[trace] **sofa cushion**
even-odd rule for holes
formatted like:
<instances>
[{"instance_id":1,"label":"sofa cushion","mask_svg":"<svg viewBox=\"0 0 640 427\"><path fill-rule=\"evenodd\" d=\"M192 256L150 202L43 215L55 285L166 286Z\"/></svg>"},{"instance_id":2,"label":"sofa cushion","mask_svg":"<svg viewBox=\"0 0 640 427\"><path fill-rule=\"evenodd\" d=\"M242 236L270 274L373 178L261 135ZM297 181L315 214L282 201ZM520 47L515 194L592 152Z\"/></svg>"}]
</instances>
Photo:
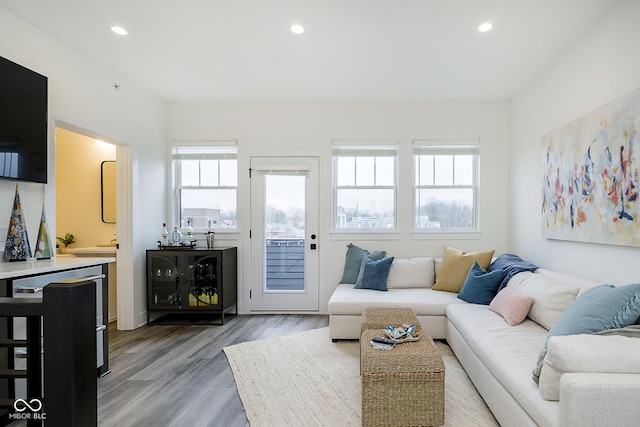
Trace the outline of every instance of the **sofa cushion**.
<instances>
[{"instance_id":1,"label":"sofa cushion","mask_svg":"<svg viewBox=\"0 0 640 427\"><path fill-rule=\"evenodd\" d=\"M541 274L526 271L517 274L512 277L507 286L521 292L534 298L534 302L531 306L528 317L547 329L550 329L568 306L574 301L578 292L578 288L566 284L553 282Z\"/></svg>"},{"instance_id":2,"label":"sofa cushion","mask_svg":"<svg viewBox=\"0 0 640 427\"><path fill-rule=\"evenodd\" d=\"M394 258L392 257L379 260L373 260L363 254L361 262L361 268L355 286L356 289L370 289L382 291L387 291L387 280L390 268Z\"/></svg>"},{"instance_id":3,"label":"sofa cushion","mask_svg":"<svg viewBox=\"0 0 640 427\"><path fill-rule=\"evenodd\" d=\"M595 280L582 278L577 276L546 269L542 268L538 268L534 273L544 277L550 281L559 284L565 285L572 288L579 288L577 296L579 296L587 290L593 287L601 285L603 283Z\"/></svg>"},{"instance_id":4,"label":"sofa cushion","mask_svg":"<svg viewBox=\"0 0 640 427\"><path fill-rule=\"evenodd\" d=\"M512 288L506 287L500 291L491 302L489 306L490 310L494 311L502 316L508 325L513 326L520 324L526 317L534 300L533 297L524 294Z\"/></svg>"},{"instance_id":5,"label":"sofa cushion","mask_svg":"<svg viewBox=\"0 0 640 427\"><path fill-rule=\"evenodd\" d=\"M379 260L386 257L386 251L378 251L370 252L350 243L346 246L348 248L345 259L345 264L341 283L346 283L355 284L359 274L363 255L367 255L370 259Z\"/></svg>"},{"instance_id":6,"label":"sofa cushion","mask_svg":"<svg viewBox=\"0 0 640 427\"><path fill-rule=\"evenodd\" d=\"M495 251L493 250L482 252L467 253L444 244L442 265L440 267L433 289L451 292L459 292L474 262L478 262L479 266L485 271L490 264Z\"/></svg>"},{"instance_id":7,"label":"sofa cushion","mask_svg":"<svg viewBox=\"0 0 640 427\"><path fill-rule=\"evenodd\" d=\"M455 328L476 356L488 370L505 388L532 418L541 425L554 425L559 417L559 405L554 402L545 401L540 395L538 387L531 379L531 364L535 362L540 348L543 344L547 333L546 329L529 319L525 319L519 326L513 327L508 326L500 315L490 310L487 306L473 304L455 305L448 305L446 312L449 324L448 329Z\"/></svg>"},{"instance_id":8,"label":"sofa cushion","mask_svg":"<svg viewBox=\"0 0 640 427\"><path fill-rule=\"evenodd\" d=\"M489 272L481 269L477 261L474 262L458 295L458 298L471 303L488 305L496 295L499 286L502 278L503 270L499 269Z\"/></svg>"},{"instance_id":9,"label":"sofa cushion","mask_svg":"<svg viewBox=\"0 0 640 427\"><path fill-rule=\"evenodd\" d=\"M396 288L429 288L433 286L434 282L434 259L431 257L417 257L413 258L395 258L391 266L387 282L387 288L391 289Z\"/></svg>"},{"instance_id":10,"label":"sofa cushion","mask_svg":"<svg viewBox=\"0 0 640 427\"><path fill-rule=\"evenodd\" d=\"M558 401L559 397L559 383L563 373L607 373L640 374L640 364L637 357L640 353L640 339L614 335L597 335L579 334L581 335L557 336L550 337L547 344L547 352L541 372L539 381L540 393L544 399Z\"/></svg>"},{"instance_id":11,"label":"sofa cushion","mask_svg":"<svg viewBox=\"0 0 640 427\"><path fill-rule=\"evenodd\" d=\"M436 291L430 288L416 288L394 289L384 293L366 289L354 289L354 285L348 284L339 284L333 293L328 304L328 313L333 315L348 314L360 314L368 307L402 307L411 308L417 316L444 316L446 307L451 304L468 304L458 298L455 293Z\"/></svg>"}]
</instances>

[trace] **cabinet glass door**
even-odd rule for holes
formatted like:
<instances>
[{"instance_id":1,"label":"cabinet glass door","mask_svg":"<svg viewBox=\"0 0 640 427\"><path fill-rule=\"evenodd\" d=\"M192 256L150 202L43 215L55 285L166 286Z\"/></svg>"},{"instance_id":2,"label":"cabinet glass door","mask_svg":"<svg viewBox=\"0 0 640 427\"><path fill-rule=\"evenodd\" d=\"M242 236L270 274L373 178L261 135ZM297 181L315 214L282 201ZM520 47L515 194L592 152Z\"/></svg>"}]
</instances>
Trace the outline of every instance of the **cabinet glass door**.
<instances>
[{"instance_id":1,"label":"cabinet glass door","mask_svg":"<svg viewBox=\"0 0 640 427\"><path fill-rule=\"evenodd\" d=\"M220 304L220 293L218 277L219 273L218 262L218 257L210 255L203 256L191 255L189 258L189 266L190 272L189 276L188 303L189 308L199 307L214 308Z\"/></svg>"},{"instance_id":2,"label":"cabinet glass door","mask_svg":"<svg viewBox=\"0 0 640 427\"><path fill-rule=\"evenodd\" d=\"M151 282L150 304L158 306L180 306L182 301L181 292L181 283L180 279L182 274L178 266L178 261L177 256L170 255L164 256L154 256L150 257L148 274Z\"/></svg>"}]
</instances>

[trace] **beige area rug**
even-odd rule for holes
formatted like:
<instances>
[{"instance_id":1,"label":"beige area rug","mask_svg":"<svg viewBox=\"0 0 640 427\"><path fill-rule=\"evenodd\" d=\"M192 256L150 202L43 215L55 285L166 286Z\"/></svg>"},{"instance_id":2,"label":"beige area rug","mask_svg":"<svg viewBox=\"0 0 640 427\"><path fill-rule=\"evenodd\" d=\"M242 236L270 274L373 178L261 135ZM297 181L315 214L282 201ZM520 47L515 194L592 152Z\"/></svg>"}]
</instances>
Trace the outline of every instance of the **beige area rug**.
<instances>
[{"instance_id":1,"label":"beige area rug","mask_svg":"<svg viewBox=\"0 0 640 427\"><path fill-rule=\"evenodd\" d=\"M242 343L224 348L233 373L239 394L251 426L361 426L361 388L359 372L359 343L355 341L331 342L328 327L289 335ZM441 342L436 342L445 363L445 426L499 426L496 421L448 346Z\"/></svg>"}]
</instances>

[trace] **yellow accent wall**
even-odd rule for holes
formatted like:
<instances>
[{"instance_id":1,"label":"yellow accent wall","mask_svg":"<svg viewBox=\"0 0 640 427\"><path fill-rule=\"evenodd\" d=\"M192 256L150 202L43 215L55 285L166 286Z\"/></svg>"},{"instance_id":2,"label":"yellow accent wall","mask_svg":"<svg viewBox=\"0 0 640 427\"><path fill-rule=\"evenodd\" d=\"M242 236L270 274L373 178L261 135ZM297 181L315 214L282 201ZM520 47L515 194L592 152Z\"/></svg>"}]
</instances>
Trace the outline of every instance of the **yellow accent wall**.
<instances>
[{"instance_id":1,"label":"yellow accent wall","mask_svg":"<svg viewBox=\"0 0 640 427\"><path fill-rule=\"evenodd\" d=\"M76 242L69 247L74 248L94 247L98 244L109 242L116 237L116 223L102 223L101 204L101 163L106 160L116 160L116 146L100 141L60 128L55 128L56 209L56 236L64 236L67 232L74 234ZM116 318L116 264L112 262L109 266L109 322Z\"/></svg>"},{"instance_id":2,"label":"yellow accent wall","mask_svg":"<svg viewBox=\"0 0 640 427\"><path fill-rule=\"evenodd\" d=\"M102 161L109 160L115 160L115 145L109 144L60 128L55 128L56 208L56 229L57 236L63 236L68 232L74 234L76 242L71 246L75 248L95 246L99 243L109 242L116 237L116 224L107 224L102 222L101 209L101 183L100 174Z\"/></svg>"}]
</instances>

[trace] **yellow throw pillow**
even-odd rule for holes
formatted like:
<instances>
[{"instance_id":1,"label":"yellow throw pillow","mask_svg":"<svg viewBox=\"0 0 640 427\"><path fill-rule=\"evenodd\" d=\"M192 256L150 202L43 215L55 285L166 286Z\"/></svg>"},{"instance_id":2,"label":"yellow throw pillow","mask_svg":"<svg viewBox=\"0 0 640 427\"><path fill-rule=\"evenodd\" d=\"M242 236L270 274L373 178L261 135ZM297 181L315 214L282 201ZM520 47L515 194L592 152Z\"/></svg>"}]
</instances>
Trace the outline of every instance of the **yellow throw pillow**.
<instances>
[{"instance_id":1,"label":"yellow throw pillow","mask_svg":"<svg viewBox=\"0 0 640 427\"><path fill-rule=\"evenodd\" d=\"M432 288L435 290L439 290L458 293L462 287L474 262L478 262L479 266L486 271L490 264L495 251L478 252L466 253L460 250L444 245L443 257L442 264L437 275L436 282Z\"/></svg>"}]
</instances>

